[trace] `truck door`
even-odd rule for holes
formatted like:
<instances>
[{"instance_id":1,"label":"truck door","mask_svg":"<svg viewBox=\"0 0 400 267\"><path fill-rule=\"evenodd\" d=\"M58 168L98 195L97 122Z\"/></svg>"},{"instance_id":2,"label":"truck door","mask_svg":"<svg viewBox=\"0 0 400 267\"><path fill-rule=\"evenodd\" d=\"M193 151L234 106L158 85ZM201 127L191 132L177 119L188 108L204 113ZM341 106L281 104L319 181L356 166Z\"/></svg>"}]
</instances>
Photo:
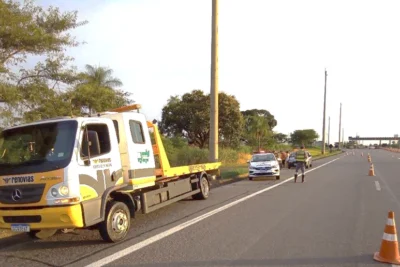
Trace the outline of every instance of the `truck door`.
<instances>
[{"instance_id":1,"label":"truck door","mask_svg":"<svg viewBox=\"0 0 400 267\"><path fill-rule=\"evenodd\" d=\"M119 184L122 180L122 171L118 145L116 134L111 121L109 122L89 122L84 124L81 131L79 158L79 171L80 191L83 202L83 206L85 214L85 221L86 225L91 225L95 221L100 220L101 203L103 194L109 189Z\"/></svg>"},{"instance_id":2,"label":"truck door","mask_svg":"<svg viewBox=\"0 0 400 267\"><path fill-rule=\"evenodd\" d=\"M155 178L155 162L153 153L151 143L150 135L144 120L130 118L127 122L129 126L129 130L128 139L130 139L128 146L130 151L130 155L131 169L129 173L129 179L142 179L144 183L146 179L149 181L154 182Z\"/></svg>"}]
</instances>

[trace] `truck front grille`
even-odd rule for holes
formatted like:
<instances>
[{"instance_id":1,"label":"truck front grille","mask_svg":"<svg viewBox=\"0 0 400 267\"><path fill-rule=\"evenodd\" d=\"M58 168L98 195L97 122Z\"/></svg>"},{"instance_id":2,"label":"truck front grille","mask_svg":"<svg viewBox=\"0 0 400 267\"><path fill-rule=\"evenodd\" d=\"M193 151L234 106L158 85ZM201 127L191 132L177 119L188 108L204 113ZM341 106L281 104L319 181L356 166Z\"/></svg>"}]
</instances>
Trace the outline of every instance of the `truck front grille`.
<instances>
[{"instance_id":1,"label":"truck front grille","mask_svg":"<svg viewBox=\"0 0 400 267\"><path fill-rule=\"evenodd\" d=\"M41 216L39 215L35 215L31 216L4 216L3 218L5 223L37 223L41 222Z\"/></svg>"},{"instance_id":2,"label":"truck front grille","mask_svg":"<svg viewBox=\"0 0 400 267\"><path fill-rule=\"evenodd\" d=\"M43 194L44 189L46 184L30 184L28 185L17 185L0 187L0 203L7 204L24 204L35 203L39 202Z\"/></svg>"}]
</instances>

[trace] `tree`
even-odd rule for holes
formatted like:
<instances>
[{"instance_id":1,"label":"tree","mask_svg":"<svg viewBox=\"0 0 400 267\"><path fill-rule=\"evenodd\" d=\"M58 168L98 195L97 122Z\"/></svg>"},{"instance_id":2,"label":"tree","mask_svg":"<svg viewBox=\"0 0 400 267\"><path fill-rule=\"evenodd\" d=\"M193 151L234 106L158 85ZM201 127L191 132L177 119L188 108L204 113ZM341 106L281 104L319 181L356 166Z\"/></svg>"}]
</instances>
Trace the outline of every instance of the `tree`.
<instances>
[{"instance_id":1,"label":"tree","mask_svg":"<svg viewBox=\"0 0 400 267\"><path fill-rule=\"evenodd\" d=\"M229 95L223 92L219 92L219 134L221 138L220 142L222 146L231 147L237 147L240 143L240 139L242 135L243 131L244 123L244 119L240 111L240 104L237 99L233 95Z\"/></svg>"},{"instance_id":2,"label":"tree","mask_svg":"<svg viewBox=\"0 0 400 267\"><path fill-rule=\"evenodd\" d=\"M193 143L201 148L207 147L209 139L210 109L210 96L205 94L200 90L193 90L192 92L184 94L182 97L176 96L171 96L167 103L162 110L162 121L159 123L161 132L168 136L184 136L188 139L189 143ZM243 119L240 110L239 102L232 96L221 92L219 95L219 136L223 145L231 146L238 145L243 127Z\"/></svg>"},{"instance_id":3,"label":"tree","mask_svg":"<svg viewBox=\"0 0 400 267\"><path fill-rule=\"evenodd\" d=\"M120 90L115 89L115 87L119 87L123 85L120 79L113 77L113 70L109 68L99 66L85 65L86 71L79 75L79 83L71 93L71 101L72 105L79 108L87 108L89 115L96 111L100 112L109 109L110 109L129 104L133 101L129 100L130 93Z\"/></svg>"},{"instance_id":4,"label":"tree","mask_svg":"<svg viewBox=\"0 0 400 267\"><path fill-rule=\"evenodd\" d=\"M257 144L258 150L261 150L263 140L265 142L265 138L269 137L271 132L268 125L267 124L266 120L262 117L255 115L254 116L248 117L247 118L247 129L248 136L251 141L255 140ZM254 141L249 143L254 144Z\"/></svg>"},{"instance_id":5,"label":"tree","mask_svg":"<svg viewBox=\"0 0 400 267\"><path fill-rule=\"evenodd\" d=\"M247 110L241 112L244 118L244 126L243 139L246 140L249 145L258 147L271 145L274 142L272 130L277 124L277 122L272 114L266 110L251 109L253 110ZM263 127L263 129L260 128Z\"/></svg>"},{"instance_id":6,"label":"tree","mask_svg":"<svg viewBox=\"0 0 400 267\"><path fill-rule=\"evenodd\" d=\"M288 137L286 134L280 133L274 133L274 137L275 141L279 143L283 143L287 141Z\"/></svg>"},{"instance_id":7,"label":"tree","mask_svg":"<svg viewBox=\"0 0 400 267\"><path fill-rule=\"evenodd\" d=\"M297 130L292 133L291 134L291 139L293 144L300 145L305 145L310 146L318 137L318 136L317 132L313 129L305 129L303 130Z\"/></svg>"},{"instance_id":8,"label":"tree","mask_svg":"<svg viewBox=\"0 0 400 267\"><path fill-rule=\"evenodd\" d=\"M40 105L45 101L50 101L56 104L66 105L56 101L62 93L62 87L74 83L77 79L75 69L68 64L73 60L63 54L67 47L79 46L79 43L67 32L88 22L77 22L77 11L61 13L58 8L51 7L46 10L33 4L33 1L26 1L21 4L19 1L7 0L0 0L0 41L0 99L3 103L0 113L3 119L3 124L10 124L21 121L28 120L32 117L36 117L45 107ZM32 54L42 59L34 68L27 68L22 65ZM54 111L54 106L57 114L65 109L52 105L50 114Z\"/></svg>"},{"instance_id":9,"label":"tree","mask_svg":"<svg viewBox=\"0 0 400 267\"><path fill-rule=\"evenodd\" d=\"M169 136L186 136L190 142L195 144L202 148L207 144L209 132L209 115L210 117L209 101L208 97L200 90L193 90L192 92L184 94L181 98L178 96L171 96L166 105L162 108L162 118L160 123L160 127L163 133Z\"/></svg>"},{"instance_id":10,"label":"tree","mask_svg":"<svg viewBox=\"0 0 400 267\"><path fill-rule=\"evenodd\" d=\"M246 110L241 112L244 117L258 116L263 117L266 121L267 125L268 125L270 130L274 130L273 129L277 124L277 122L273 115L268 111L263 109L252 109L250 110Z\"/></svg>"}]
</instances>

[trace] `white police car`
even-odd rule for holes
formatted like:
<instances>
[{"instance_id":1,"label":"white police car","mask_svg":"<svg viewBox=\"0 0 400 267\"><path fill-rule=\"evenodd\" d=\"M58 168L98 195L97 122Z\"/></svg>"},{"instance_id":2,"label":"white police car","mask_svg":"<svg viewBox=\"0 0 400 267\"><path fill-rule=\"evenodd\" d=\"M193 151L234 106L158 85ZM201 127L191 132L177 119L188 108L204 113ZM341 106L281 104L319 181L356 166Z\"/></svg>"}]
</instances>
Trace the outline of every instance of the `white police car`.
<instances>
[{"instance_id":1,"label":"white police car","mask_svg":"<svg viewBox=\"0 0 400 267\"><path fill-rule=\"evenodd\" d=\"M277 180L281 179L280 178L280 168L279 163L277 159L273 153L256 153L258 154L253 154L252 158L248 161L249 167L249 180L253 180L253 178L260 177L276 177Z\"/></svg>"}]
</instances>

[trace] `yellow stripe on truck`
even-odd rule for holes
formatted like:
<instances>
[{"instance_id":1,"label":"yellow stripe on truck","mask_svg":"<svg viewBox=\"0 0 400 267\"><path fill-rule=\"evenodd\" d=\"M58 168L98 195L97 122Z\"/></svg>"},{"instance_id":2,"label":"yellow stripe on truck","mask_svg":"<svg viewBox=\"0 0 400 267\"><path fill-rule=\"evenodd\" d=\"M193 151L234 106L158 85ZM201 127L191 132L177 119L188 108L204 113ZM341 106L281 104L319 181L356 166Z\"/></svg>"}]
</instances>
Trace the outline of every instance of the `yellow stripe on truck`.
<instances>
[{"instance_id":1,"label":"yellow stripe on truck","mask_svg":"<svg viewBox=\"0 0 400 267\"><path fill-rule=\"evenodd\" d=\"M124 181L123 177L120 177L117 181L115 185L117 186L123 184L124 182Z\"/></svg>"},{"instance_id":2,"label":"yellow stripe on truck","mask_svg":"<svg viewBox=\"0 0 400 267\"><path fill-rule=\"evenodd\" d=\"M68 206L62 207L53 207L37 209L29 209L25 210L21 209L17 210L0 210L0 229L11 229L11 223L5 223L4 218L6 216L18 217L23 216L29 218L29 216L41 216L41 222L37 223L28 223L33 230L48 229L78 228L84 227L84 223L82 213L82 209L80 204L75 205Z\"/></svg>"},{"instance_id":3,"label":"yellow stripe on truck","mask_svg":"<svg viewBox=\"0 0 400 267\"><path fill-rule=\"evenodd\" d=\"M80 185L80 194L81 196L83 201L93 199L98 197L98 194L95 189L87 185Z\"/></svg>"}]
</instances>

